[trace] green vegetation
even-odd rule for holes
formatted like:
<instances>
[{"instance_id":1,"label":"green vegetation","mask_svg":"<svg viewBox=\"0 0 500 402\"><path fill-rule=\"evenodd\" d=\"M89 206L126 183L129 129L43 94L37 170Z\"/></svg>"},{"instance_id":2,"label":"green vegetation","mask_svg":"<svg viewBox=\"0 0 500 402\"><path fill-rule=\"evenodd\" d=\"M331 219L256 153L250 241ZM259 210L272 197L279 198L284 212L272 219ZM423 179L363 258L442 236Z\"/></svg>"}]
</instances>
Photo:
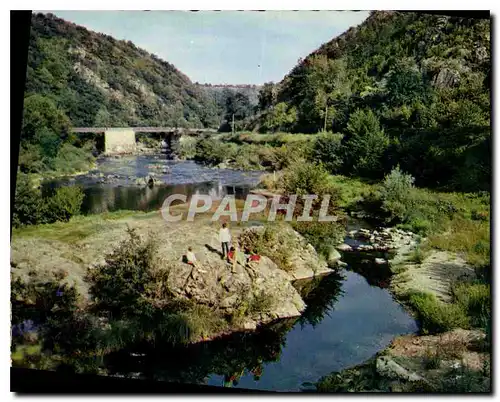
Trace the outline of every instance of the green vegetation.
<instances>
[{"instance_id":1,"label":"green vegetation","mask_svg":"<svg viewBox=\"0 0 500 402\"><path fill-rule=\"evenodd\" d=\"M288 271L292 268L291 261L292 251L297 248L297 239L292 236L289 231L281 230L279 225L266 225L265 229L261 231L257 230L243 232L238 239L241 248L246 249L253 253L267 256L283 270Z\"/></svg>"},{"instance_id":2,"label":"green vegetation","mask_svg":"<svg viewBox=\"0 0 500 402\"><path fill-rule=\"evenodd\" d=\"M457 328L469 328L469 320L465 312L459 305L440 302L435 296L429 293L418 292L420 293L413 293L408 296L408 303L412 309L416 312L421 325L421 329L424 334L432 334L444 332Z\"/></svg>"},{"instance_id":3,"label":"green vegetation","mask_svg":"<svg viewBox=\"0 0 500 402\"><path fill-rule=\"evenodd\" d=\"M343 139L320 140L317 161L322 160L332 173L370 178L381 178L399 164L401 169L415 177L415 185L462 191L489 190L491 173L490 94L491 61L490 56L490 25L488 20L473 19L404 12L374 12L365 22L323 45L316 51L302 60L278 85L267 84L260 90L258 118L261 131L271 130L277 127L292 132L315 133L323 130L334 131Z\"/></svg>"},{"instance_id":4,"label":"green vegetation","mask_svg":"<svg viewBox=\"0 0 500 402\"><path fill-rule=\"evenodd\" d=\"M84 195L82 190L79 186L62 187L57 189L54 195L47 197L42 197L40 189L34 188L29 176L21 173L18 175L13 213L13 226L18 227L22 225L33 225L57 222L65 222L69 221L71 217L79 214Z\"/></svg>"},{"instance_id":5,"label":"green vegetation","mask_svg":"<svg viewBox=\"0 0 500 402\"><path fill-rule=\"evenodd\" d=\"M492 302L491 297L491 289L489 284L479 283L458 283L453 290L454 297L456 301L468 315L471 319L471 325L486 329L491 318L491 306Z\"/></svg>"},{"instance_id":6,"label":"green vegetation","mask_svg":"<svg viewBox=\"0 0 500 402\"><path fill-rule=\"evenodd\" d=\"M169 267L158 263L156 250L158 246L151 238L142 239L132 230L128 230L129 237L107 256L105 264L90 269L86 278L90 285L91 303L84 302L74 287L64 282L68 272L54 272L54 279L39 279L35 270L27 282L18 278L13 281L11 295L14 326L30 320L37 326L35 341L41 340L41 353L46 356L36 361L44 365L48 355L54 366L63 363L73 366L84 356L100 358L107 353L141 342L154 342L163 341L172 344L184 344L222 331L229 325L222 315L207 306L195 305L191 302L175 298L167 286ZM27 339L25 333L14 336L13 346L15 364L24 366L33 364L31 350L22 351L34 341ZM253 309L265 307L265 303L258 299Z\"/></svg>"}]
</instances>

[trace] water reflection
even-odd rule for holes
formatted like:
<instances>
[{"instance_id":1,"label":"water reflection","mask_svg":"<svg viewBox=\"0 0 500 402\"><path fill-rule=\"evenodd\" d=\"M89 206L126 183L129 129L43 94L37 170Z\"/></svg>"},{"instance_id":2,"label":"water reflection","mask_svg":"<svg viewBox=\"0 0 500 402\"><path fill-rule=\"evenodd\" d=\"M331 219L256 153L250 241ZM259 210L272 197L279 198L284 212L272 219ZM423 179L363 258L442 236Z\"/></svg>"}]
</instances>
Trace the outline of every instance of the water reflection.
<instances>
[{"instance_id":1,"label":"water reflection","mask_svg":"<svg viewBox=\"0 0 500 402\"><path fill-rule=\"evenodd\" d=\"M385 289L370 286L364 278L356 273L347 271L344 275L335 274L312 280L294 283L307 302L307 309L299 319L284 320L250 333L233 334L217 340L183 348L168 348L163 345L136 348L107 356L105 366L108 373L160 380L268 390L299 391L304 382L315 382L322 376L363 362L388 345L394 336L418 331L415 322L391 296Z\"/></svg>"},{"instance_id":2,"label":"water reflection","mask_svg":"<svg viewBox=\"0 0 500 402\"><path fill-rule=\"evenodd\" d=\"M125 157L117 159L107 158L99 160L99 169L86 175L46 182L42 185L42 191L45 196L52 194L57 187L71 185L82 185L85 196L82 207L82 213L89 214L108 212L119 210L134 210L151 211L160 208L166 197L172 194L185 194L188 198L196 194L207 194L215 199L219 199L226 195L234 195L238 198L244 198L251 188L257 184L261 173L207 168L190 161L175 162L161 159L165 156L141 156ZM136 179L145 177L152 173L164 184L151 187L136 185ZM168 174L161 171L151 167L156 165L169 166Z\"/></svg>"},{"instance_id":3,"label":"water reflection","mask_svg":"<svg viewBox=\"0 0 500 402\"><path fill-rule=\"evenodd\" d=\"M219 199L228 194L233 194L238 198L242 198L247 194L251 187L249 186L225 186L218 182L207 182L203 183L183 184L165 186L143 187L123 187L97 186L84 188L85 198L82 207L83 214L91 214L121 210L132 210L151 211L161 208L164 201L169 195L176 194L182 194L186 195L188 200L194 195L201 194L209 195L214 199Z\"/></svg>"}]
</instances>

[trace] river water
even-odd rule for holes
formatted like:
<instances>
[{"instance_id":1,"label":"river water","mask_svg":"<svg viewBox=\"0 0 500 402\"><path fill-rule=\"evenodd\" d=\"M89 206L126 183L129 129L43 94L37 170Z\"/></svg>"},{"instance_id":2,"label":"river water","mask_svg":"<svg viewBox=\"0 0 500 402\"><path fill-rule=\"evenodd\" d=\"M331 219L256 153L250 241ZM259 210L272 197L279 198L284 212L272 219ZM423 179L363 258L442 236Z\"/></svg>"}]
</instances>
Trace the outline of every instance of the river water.
<instances>
[{"instance_id":1,"label":"river water","mask_svg":"<svg viewBox=\"0 0 500 402\"><path fill-rule=\"evenodd\" d=\"M367 269L366 260L352 256L346 260L348 267L340 273L318 279L294 283L307 303L307 309L298 320L285 320L251 333L237 333L220 339L183 348L171 348L157 345L153 348L117 352L106 357L104 365L108 374L160 380L278 391L299 391L308 383L317 382L322 376L362 363L387 346L395 336L417 332L418 328L414 320L392 297L387 289L387 278L378 278ZM232 193L241 198L256 184L261 173L205 168L193 162L176 162L164 160L158 155L99 160L98 171L72 179L66 179L44 184L43 191L48 192L61 185L81 184L85 191L84 213L93 213L123 209L148 211L160 207L166 196L175 192L191 195L197 193L219 196ZM167 184L151 188L135 186L133 177L144 177L149 173L148 165L162 163L170 167L170 173L157 175ZM99 183L98 172L114 176L111 183Z\"/></svg>"}]
</instances>

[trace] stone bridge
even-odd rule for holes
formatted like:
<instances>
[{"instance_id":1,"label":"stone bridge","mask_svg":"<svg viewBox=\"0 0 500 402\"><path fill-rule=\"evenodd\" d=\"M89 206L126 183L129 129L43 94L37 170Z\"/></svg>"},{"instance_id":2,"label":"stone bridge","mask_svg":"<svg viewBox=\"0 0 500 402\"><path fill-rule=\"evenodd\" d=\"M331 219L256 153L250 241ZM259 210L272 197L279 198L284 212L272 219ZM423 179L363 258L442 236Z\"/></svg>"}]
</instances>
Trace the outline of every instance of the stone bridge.
<instances>
[{"instance_id":1,"label":"stone bridge","mask_svg":"<svg viewBox=\"0 0 500 402\"><path fill-rule=\"evenodd\" d=\"M121 128L101 127L76 127L71 130L75 133L92 133L104 135L104 152L107 154L112 154L133 153L136 148L136 133L156 133L165 134L165 139L170 143L174 137L179 137L184 135L191 136L199 136L217 132L217 130L211 129L193 129L162 127L125 127Z\"/></svg>"}]
</instances>

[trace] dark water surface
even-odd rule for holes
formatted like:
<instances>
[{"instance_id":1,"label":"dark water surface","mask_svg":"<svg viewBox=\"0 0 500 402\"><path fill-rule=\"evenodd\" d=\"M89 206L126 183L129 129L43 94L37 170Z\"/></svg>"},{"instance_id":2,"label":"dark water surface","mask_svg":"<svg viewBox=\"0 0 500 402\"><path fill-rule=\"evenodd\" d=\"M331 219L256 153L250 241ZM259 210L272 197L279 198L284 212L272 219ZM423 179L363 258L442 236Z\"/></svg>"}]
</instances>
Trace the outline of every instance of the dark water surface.
<instances>
[{"instance_id":1,"label":"dark water surface","mask_svg":"<svg viewBox=\"0 0 500 402\"><path fill-rule=\"evenodd\" d=\"M362 363L387 346L395 336L417 332L417 324L392 297L386 289L370 285L363 276L348 270L340 274L332 274L320 280L306 281L301 293L309 293L304 297L308 306L302 317L297 320L284 320L253 333L235 334L213 341L186 348L165 350L158 346L153 350L125 351L110 356L107 360L106 367L110 374L161 380L253 389L281 391L300 391L305 383L318 381L322 376Z\"/></svg>"},{"instance_id":2,"label":"dark water surface","mask_svg":"<svg viewBox=\"0 0 500 402\"><path fill-rule=\"evenodd\" d=\"M416 332L418 328L415 322L393 298L385 287L385 278L373 278L371 272L380 271L372 264L367 264L364 255L345 257L350 269L323 278L295 283L307 304L307 309L298 320L284 320L251 333L240 333L185 348L170 348L160 345L113 353L105 358L105 369L109 374L160 380L279 391L299 391L305 382L316 382L324 375L362 363L387 346L395 336ZM193 162L178 162L163 160L161 156L140 156L127 158L99 160L98 170L105 175L115 175L114 183L98 183L95 173L70 180L62 180L45 184L44 191L50 192L57 186L75 183L83 186L86 196L83 209L86 214L123 209L148 211L160 207L167 196L173 193L192 194L209 194L217 198L230 193L242 198L257 182L261 172L248 172L205 168ZM131 176L144 177L149 173L148 165L162 163L171 167L171 173L156 175L168 184L151 188L134 186ZM361 221L350 221L348 231L366 225Z\"/></svg>"}]
</instances>

